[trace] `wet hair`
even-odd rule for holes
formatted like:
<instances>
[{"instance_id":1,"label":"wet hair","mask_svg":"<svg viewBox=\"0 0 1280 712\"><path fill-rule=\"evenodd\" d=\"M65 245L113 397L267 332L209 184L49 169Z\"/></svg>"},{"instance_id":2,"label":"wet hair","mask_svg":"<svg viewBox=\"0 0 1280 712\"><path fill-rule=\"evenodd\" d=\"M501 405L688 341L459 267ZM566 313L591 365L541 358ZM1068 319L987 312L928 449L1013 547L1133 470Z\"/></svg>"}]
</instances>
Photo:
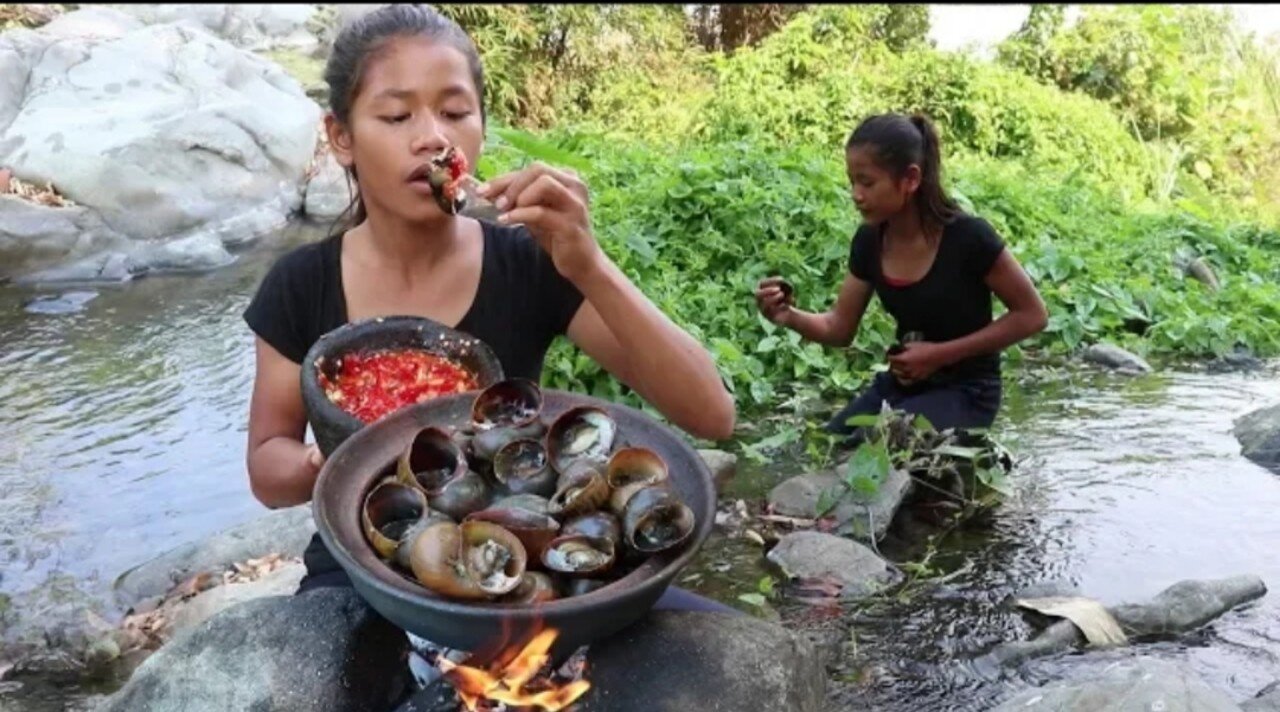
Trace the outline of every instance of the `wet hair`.
<instances>
[{"instance_id":1,"label":"wet hair","mask_svg":"<svg viewBox=\"0 0 1280 712\"><path fill-rule=\"evenodd\" d=\"M432 8L417 4L392 4L367 13L344 25L334 40L324 72L324 78L328 88L329 108L341 124L350 127L352 106L361 88L365 71L370 63L384 52L390 40L403 37L424 37L451 47L462 53L466 59L479 101L482 126L487 120L485 109L485 81L482 63L476 47L469 35L453 20ZM352 213L343 230L359 224L367 215L363 201L358 192L339 218ZM347 169L349 190L351 179L359 180L354 167Z\"/></svg>"},{"instance_id":2,"label":"wet hair","mask_svg":"<svg viewBox=\"0 0 1280 712\"><path fill-rule=\"evenodd\" d=\"M932 122L922 114L915 114L909 117L899 113L886 113L865 118L851 134L846 144L846 152L856 147L867 146L873 149L873 158L880 167L886 170L896 179L900 179L912 163L920 167L921 181L914 198L922 224L941 228L964 211L946 194L941 181L941 154L938 134Z\"/></svg>"}]
</instances>

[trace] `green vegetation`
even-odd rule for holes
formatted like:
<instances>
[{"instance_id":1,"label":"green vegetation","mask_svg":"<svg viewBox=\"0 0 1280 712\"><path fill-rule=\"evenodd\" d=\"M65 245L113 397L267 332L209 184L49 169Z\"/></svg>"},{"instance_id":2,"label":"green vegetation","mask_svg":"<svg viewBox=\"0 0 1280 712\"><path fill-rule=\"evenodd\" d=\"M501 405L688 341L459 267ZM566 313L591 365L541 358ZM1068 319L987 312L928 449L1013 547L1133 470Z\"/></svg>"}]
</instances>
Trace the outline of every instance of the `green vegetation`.
<instances>
[{"instance_id":1,"label":"green vegetation","mask_svg":"<svg viewBox=\"0 0 1280 712\"><path fill-rule=\"evenodd\" d=\"M796 283L800 307L819 311L830 304L847 268L849 240L857 225L842 164L843 139L862 116L886 110L927 112L943 135L948 187L967 209L992 222L1036 281L1052 312L1047 332L1005 357L1011 365L1028 352L1062 356L1097 340L1111 340L1151 359L1207 358L1242 347L1264 357L1280 353L1280 217L1275 156L1280 155L1280 111L1275 50L1232 31L1220 13L1202 7L1085 7L1080 23L1068 29L1054 9L1038 7L1024 29L1002 46L996 62L931 49L922 13L881 6L820 6L796 10L766 36L745 31L743 44L728 52L703 46L725 35L695 27L704 5L688 18L676 8L649 6L443 6L472 32L487 61L493 121L499 128L479 169L487 176L534 159L575 167L591 185L594 223L605 248L661 308L710 347L747 420L776 417L805 400L847 399L881 361L892 327L877 305L848 349L822 348L772 326L757 314L751 293L759 277L780 272ZM639 404L587 359L562 344L548 358L549 383ZM1183 273L1196 257L1211 268L1221 285L1217 291ZM782 432L763 432L772 446L804 437L793 416Z\"/></svg>"}]
</instances>

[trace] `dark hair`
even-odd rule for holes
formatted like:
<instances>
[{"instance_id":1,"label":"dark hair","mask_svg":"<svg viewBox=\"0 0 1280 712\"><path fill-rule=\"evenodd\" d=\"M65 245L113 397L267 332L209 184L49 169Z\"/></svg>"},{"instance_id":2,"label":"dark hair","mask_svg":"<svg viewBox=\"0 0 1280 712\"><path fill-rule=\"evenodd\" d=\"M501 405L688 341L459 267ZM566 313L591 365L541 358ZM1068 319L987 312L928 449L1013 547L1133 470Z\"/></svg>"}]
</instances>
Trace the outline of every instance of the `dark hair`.
<instances>
[{"instance_id":1,"label":"dark hair","mask_svg":"<svg viewBox=\"0 0 1280 712\"><path fill-rule=\"evenodd\" d=\"M367 13L344 25L334 40L323 75L327 84L330 110L343 125L350 126L352 104L359 92L367 65L384 50L389 40L399 37L423 36L454 48L465 56L478 95L482 124L486 123L484 73L479 54L473 41L455 21L432 8L417 4L392 4ZM359 224L367 217L363 201L358 193L339 217L353 212L347 227ZM358 179L354 167L348 169L348 189L352 178Z\"/></svg>"},{"instance_id":2,"label":"dark hair","mask_svg":"<svg viewBox=\"0 0 1280 712\"><path fill-rule=\"evenodd\" d=\"M922 224L930 224L935 227L941 227L963 212L955 201L946 194L941 181L941 155L938 134L932 122L923 114L915 114L910 117L895 113L886 113L864 119L851 134L846 144L846 152L857 146L873 146L876 163L891 173L895 179L901 178L911 164L919 165L921 173L921 181L915 197Z\"/></svg>"}]
</instances>

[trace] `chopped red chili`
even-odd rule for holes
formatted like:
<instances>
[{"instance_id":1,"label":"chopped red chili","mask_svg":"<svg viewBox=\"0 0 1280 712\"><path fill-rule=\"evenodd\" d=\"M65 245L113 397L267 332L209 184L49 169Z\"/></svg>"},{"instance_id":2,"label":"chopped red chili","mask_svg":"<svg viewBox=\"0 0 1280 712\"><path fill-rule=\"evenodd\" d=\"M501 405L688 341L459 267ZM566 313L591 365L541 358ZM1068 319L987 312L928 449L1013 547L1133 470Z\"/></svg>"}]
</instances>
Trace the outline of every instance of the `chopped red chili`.
<instances>
[{"instance_id":1,"label":"chopped red chili","mask_svg":"<svg viewBox=\"0 0 1280 712\"><path fill-rule=\"evenodd\" d=\"M415 349L394 350L349 354L338 359L338 373L331 382L322 372L320 382L329 399L344 410L367 424L403 407L441 396L476 389L479 383L474 374L455 362L438 355Z\"/></svg>"}]
</instances>

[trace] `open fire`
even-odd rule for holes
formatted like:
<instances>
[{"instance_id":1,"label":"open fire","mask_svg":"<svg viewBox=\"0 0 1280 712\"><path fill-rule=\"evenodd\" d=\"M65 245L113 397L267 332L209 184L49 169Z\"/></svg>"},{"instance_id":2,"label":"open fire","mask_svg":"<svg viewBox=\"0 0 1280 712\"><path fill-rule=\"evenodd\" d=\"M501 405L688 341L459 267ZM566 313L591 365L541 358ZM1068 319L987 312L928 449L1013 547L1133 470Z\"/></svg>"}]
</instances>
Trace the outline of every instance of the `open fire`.
<instances>
[{"instance_id":1,"label":"open fire","mask_svg":"<svg viewBox=\"0 0 1280 712\"><path fill-rule=\"evenodd\" d=\"M457 664L440 655L436 662L444 677L454 688L468 712L509 712L542 710L553 712L565 709L590 689L590 683L583 678L586 671L585 646L577 651L558 669L550 670L551 657L549 652L559 633L554 628L547 628L540 631L522 647L510 645L502 649L486 666L478 667Z\"/></svg>"}]
</instances>

